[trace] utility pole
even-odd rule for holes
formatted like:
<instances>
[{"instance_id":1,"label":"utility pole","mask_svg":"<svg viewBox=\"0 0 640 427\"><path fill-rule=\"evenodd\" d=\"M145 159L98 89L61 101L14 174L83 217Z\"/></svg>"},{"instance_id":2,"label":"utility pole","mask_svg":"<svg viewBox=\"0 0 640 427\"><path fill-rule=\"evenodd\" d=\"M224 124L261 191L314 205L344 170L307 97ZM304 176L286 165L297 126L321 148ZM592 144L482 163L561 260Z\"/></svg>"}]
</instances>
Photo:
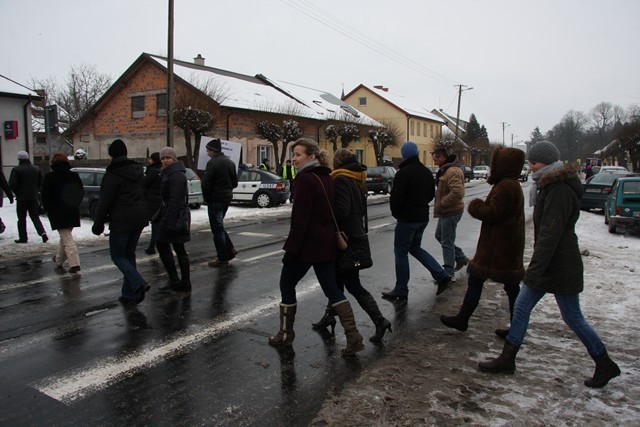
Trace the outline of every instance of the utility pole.
<instances>
[{"instance_id":1,"label":"utility pole","mask_svg":"<svg viewBox=\"0 0 640 427\"><path fill-rule=\"evenodd\" d=\"M515 135L516 137L518 136L512 133L511 134L511 148L513 148L513 141Z\"/></svg>"},{"instance_id":2,"label":"utility pole","mask_svg":"<svg viewBox=\"0 0 640 427\"><path fill-rule=\"evenodd\" d=\"M453 85L458 87L459 88L459 92L457 108L456 124L455 135L455 141L456 143L458 139L459 121L460 111L461 99L461 95L463 90L472 90L473 88L474 87L469 87L465 85L460 84L458 85Z\"/></svg>"},{"instance_id":3,"label":"utility pole","mask_svg":"<svg viewBox=\"0 0 640 427\"><path fill-rule=\"evenodd\" d=\"M510 126L510 124L506 122L501 122L502 126L502 145L505 146L505 128L509 126Z\"/></svg>"},{"instance_id":4,"label":"utility pole","mask_svg":"<svg viewBox=\"0 0 640 427\"><path fill-rule=\"evenodd\" d=\"M173 38L174 16L174 0L168 0L168 61L167 72L168 76L167 103L167 146L173 147L174 137L174 118L173 114L174 110L174 85L173 62Z\"/></svg>"}]
</instances>

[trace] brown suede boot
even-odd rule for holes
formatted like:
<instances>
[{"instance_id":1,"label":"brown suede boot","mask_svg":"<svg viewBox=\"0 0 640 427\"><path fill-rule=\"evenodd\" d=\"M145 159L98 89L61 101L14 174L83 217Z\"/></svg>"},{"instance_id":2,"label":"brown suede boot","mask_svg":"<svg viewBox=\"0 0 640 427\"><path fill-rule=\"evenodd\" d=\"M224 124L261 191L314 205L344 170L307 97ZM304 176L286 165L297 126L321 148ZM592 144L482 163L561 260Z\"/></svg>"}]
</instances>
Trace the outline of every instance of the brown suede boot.
<instances>
[{"instance_id":1,"label":"brown suede boot","mask_svg":"<svg viewBox=\"0 0 640 427\"><path fill-rule=\"evenodd\" d=\"M291 347L295 337L295 334L293 328L297 306L297 304L280 304L280 330L276 335L269 338L269 345L276 347Z\"/></svg>"},{"instance_id":2,"label":"brown suede boot","mask_svg":"<svg viewBox=\"0 0 640 427\"><path fill-rule=\"evenodd\" d=\"M354 315L349 301L345 300L332 305L344 329L347 340L347 347L341 350L342 356L350 356L364 349L363 337L359 332L356 326Z\"/></svg>"}]
</instances>

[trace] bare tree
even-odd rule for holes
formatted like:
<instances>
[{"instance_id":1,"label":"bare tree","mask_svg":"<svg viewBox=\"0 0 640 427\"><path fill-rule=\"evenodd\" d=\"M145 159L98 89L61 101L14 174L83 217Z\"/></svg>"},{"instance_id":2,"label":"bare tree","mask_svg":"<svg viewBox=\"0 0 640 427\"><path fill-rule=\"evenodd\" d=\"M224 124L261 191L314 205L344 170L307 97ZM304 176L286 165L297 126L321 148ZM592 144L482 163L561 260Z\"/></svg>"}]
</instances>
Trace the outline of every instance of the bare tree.
<instances>
[{"instance_id":1,"label":"bare tree","mask_svg":"<svg viewBox=\"0 0 640 427\"><path fill-rule=\"evenodd\" d=\"M112 80L110 76L99 72L95 65L81 64L76 66L72 66L64 82L60 83L52 77L38 80L33 78L30 83L35 89L44 89L46 93L46 100L48 104L57 104L59 120L63 127L67 127L81 119L85 114L111 86Z\"/></svg>"},{"instance_id":2,"label":"bare tree","mask_svg":"<svg viewBox=\"0 0 640 427\"><path fill-rule=\"evenodd\" d=\"M368 139L373 148L376 160L376 164L379 166L383 165L384 161L384 152L387 147L392 146L396 146L399 144L402 133L396 123L392 121L378 120L384 127L380 129L370 129L367 133Z\"/></svg>"}]
</instances>

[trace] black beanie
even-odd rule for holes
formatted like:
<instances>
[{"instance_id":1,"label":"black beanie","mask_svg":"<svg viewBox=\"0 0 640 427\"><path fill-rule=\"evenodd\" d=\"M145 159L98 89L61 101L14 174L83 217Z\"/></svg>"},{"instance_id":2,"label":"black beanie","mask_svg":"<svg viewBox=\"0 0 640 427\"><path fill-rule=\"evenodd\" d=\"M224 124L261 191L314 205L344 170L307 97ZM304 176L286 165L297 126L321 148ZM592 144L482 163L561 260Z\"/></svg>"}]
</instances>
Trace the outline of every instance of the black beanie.
<instances>
[{"instance_id":1,"label":"black beanie","mask_svg":"<svg viewBox=\"0 0 640 427\"><path fill-rule=\"evenodd\" d=\"M160 164L161 162L160 157L160 153L158 152L153 152L155 153L151 153L150 158L153 160L154 164Z\"/></svg>"},{"instance_id":2,"label":"black beanie","mask_svg":"<svg viewBox=\"0 0 640 427\"><path fill-rule=\"evenodd\" d=\"M127 155L127 148L125 144L122 140L118 139L112 142L108 149L108 153L110 157L114 158Z\"/></svg>"}]
</instances>

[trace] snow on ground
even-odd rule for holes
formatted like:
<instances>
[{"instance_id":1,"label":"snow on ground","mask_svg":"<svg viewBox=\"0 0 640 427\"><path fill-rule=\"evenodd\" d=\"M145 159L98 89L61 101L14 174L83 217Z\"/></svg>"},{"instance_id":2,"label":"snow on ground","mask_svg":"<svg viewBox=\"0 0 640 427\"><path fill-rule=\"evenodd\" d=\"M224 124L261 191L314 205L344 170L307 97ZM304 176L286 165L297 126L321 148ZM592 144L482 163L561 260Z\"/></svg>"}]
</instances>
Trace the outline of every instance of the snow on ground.
<instances>
[{"instance_id":1,"label":"snow on ground","mask_svg":"<svg viewBox=\"0 0 640 427\"><path fill-rule=\"evenodd\" d=\"M492 331L508 324L508 305L501 284L486 284L480 305L471 319L469 329L463 333L444 327L438 320L440 314L457 313L466 289L466 282L460 279L430 307L423 309L426 326L411 340L391 344L386 356L366 366L360 378L326 400L312 425L427 425L450 426L461 424L507 426L581 426L640 425L640 327L638 323L640 284L637 279L640 268L640 236L625 234L611 235L604 224L602 214L582 212L577 227L585 270L585 290L581 295L583 313L603 340L611 356L620 366L622 374L603 389L590 389L583 385L584 378L592 376L594 364L579 340L562 321L553 296L547 294L533 311L527 336L516 361L517 369L514 375L480 373L476 364L488 357L497 357L504 343ZM525 266L532 253L532 223L527 225L528 241L525 251ZM421 309L409 303L409 310Z\"/></svg>"}]
</instances>

